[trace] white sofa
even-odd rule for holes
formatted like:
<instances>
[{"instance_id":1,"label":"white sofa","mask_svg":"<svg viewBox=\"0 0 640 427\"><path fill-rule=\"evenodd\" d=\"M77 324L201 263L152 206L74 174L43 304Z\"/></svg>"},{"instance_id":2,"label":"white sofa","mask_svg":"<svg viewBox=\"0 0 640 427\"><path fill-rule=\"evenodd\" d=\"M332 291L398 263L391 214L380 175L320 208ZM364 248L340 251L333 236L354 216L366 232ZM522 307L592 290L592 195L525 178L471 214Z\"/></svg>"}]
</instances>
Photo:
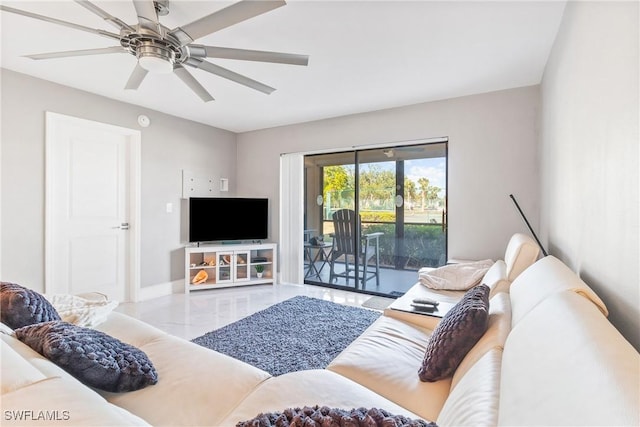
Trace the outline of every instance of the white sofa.
<instances>
[{"instance_id":1,"label":"white sofa","mask_svg":"<svg viewBox=\"0 0 640 427\"><path fill-rule=\"evenodd\" d=\"M319 405L342 408L375 407L397 414L434 421L440 426L517 425L640 425L639 402L640 355L608 321L604 304L585 283L558 259L548 255L522 271L513 282L494 289L490 302L489 329L463 360L452 378L431 383L420 382L417 373L436 322L422 315L396 318L385 314L376 321L325 369L295 372L276 377L239 361L170 335L128 316L115 312L97 328L143 350L158 369L159 383L137 391L122 393L100 392L87 387L13 337L7 327L2 335L2 425L78 425L231 426L265 412L281 411L286 408ZM56 419L45 422L32 419L43 414ZM18 420L26 411L34 412L25 420Z\"/></svg>"}]
</instances>

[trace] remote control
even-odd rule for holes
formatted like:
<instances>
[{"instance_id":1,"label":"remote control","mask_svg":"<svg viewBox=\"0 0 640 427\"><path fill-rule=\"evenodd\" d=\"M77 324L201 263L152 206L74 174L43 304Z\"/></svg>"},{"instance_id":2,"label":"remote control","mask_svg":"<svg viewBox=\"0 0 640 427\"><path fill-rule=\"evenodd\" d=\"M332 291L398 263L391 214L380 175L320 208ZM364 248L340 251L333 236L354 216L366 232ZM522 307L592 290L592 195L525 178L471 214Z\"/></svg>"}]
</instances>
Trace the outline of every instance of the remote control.
<instances>
[{"instance_id":1,"label":"remote control","mask_svg":"<svg viewBox=\"0 0 640 427\"><path fill-rule=\"evenodd\" d=\"M429 304L425 304L411 303L411 306L418 310L423 311L432 312L436 310L436 306L434 305Z\"/></svg>"},{"instance_id":2,"label":"remote control","mask_svg":"<svg viewBox=\"0 0 640 427\"><path fill-rule=\"evenodd\" d=\"M439 302L428 298L415 298L414 300L413 298L413 303L420 305L430 305L435 307L435 306L439 305Z\"/></svg>"}]
</instances>

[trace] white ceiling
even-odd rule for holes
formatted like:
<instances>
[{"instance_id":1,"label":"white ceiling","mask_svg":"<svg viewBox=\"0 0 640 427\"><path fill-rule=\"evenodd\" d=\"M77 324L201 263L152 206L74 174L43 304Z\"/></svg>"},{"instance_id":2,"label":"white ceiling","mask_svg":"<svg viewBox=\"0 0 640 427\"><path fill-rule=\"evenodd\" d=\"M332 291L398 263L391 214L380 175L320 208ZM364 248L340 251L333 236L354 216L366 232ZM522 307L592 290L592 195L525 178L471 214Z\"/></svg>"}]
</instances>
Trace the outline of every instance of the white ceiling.
<instances>
[{"instance_id":1,"label":"white ceiling","mask_svg":"<svg viewBox=\"0 0 640 427\"><path fill-rule=\"evenodd\" d=\"M123 89L137 61L132 55L115 54L34 61L20 55L113 46L117 44L104 37L1 11L1 67L234 132L242 132L485 92L535 84L539 83L564 10L565 1L329 1L290 0L284 6L197 40L197 44L304 54L310 55L309 66L209 59L215 63L276 88L274 93L267 95L200 70L188 69L216 100L205 104L174 75L148 75L136 92ZM112 26L73 1L2 1L2 4L94 28L115 31ZM233 3L229 1L192 1L170 0L170 14L159 19L168 28L184 25ZM130 24L138 23L132 1L96 1L95 5Z\"/></svg>"}]
</instances>

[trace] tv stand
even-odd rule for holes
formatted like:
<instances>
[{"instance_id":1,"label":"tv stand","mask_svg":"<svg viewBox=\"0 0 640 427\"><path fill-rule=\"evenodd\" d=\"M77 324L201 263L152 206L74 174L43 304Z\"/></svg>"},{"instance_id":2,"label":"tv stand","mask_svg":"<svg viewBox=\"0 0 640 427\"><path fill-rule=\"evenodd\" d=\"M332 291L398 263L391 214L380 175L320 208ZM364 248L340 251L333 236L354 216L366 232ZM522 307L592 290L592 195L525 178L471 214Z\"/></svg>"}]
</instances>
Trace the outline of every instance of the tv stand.
<instances>
[{"instance_id":1,"label":"tv stand","mask_svg":"<svg viewBox=\"0 0 640 427\"><path fill-rule=\"evenodd\" d=\"M273 243L251 243L247 244L226 244L190 246L185 248L185 293L198 290L276 283L277 267L277 245ZM202 282L193 283L199 272L201 277L207 277ZM257 270L263 270L260 274Z\"/></svg>"}]
</instances>

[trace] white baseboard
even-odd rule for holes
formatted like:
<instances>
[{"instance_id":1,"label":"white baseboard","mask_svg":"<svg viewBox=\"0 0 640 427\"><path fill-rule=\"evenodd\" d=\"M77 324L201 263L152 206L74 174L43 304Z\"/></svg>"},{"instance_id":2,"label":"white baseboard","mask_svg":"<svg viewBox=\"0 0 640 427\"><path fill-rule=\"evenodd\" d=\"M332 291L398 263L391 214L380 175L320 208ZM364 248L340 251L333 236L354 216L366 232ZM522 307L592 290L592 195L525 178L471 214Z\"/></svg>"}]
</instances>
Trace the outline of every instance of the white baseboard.
<instances>
[{"instance_id":1,"label":"white baseboard","mask_svg":"<svg viewBox=\"0 0 640 427\"><path fill-rule=\"evenodd\" d=\"M139 301L143 301L151 299L176 293L184 293L184 279L175 280L175 281L157 284L140 288L138 293Z\"/></svg>"}]
</instances>

